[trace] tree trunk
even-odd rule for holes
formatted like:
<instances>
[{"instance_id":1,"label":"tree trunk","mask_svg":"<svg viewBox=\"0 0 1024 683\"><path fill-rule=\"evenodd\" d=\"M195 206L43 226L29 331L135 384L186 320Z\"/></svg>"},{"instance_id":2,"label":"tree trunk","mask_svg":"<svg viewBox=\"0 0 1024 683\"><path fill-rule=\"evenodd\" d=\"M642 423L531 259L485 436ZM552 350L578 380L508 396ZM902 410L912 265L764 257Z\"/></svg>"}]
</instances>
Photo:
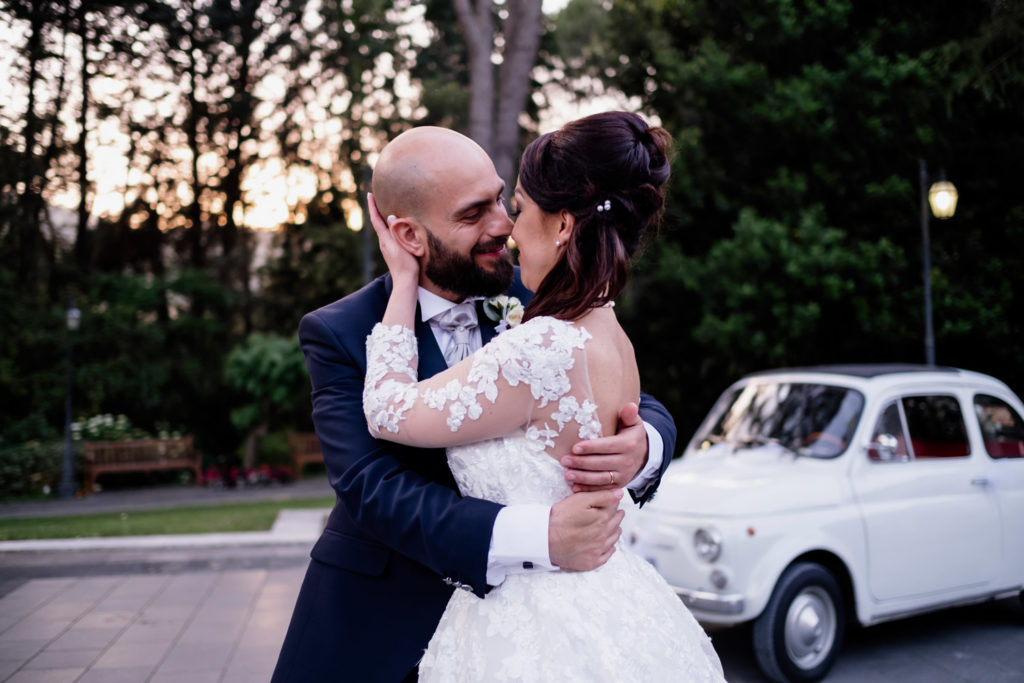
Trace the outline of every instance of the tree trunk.
<instances>
[{"instance_id":1,"label":"tree trunk","mask_svg":"<svg viewBox=\"0 0 1024 683\"><path fill-rule=\"evenodd\" d=\"M246 471L253 469L257 462L262 438L268 433L269 425L265 422L252 429L246 437L243 456L243 469Z\"/></svg>"},{"instance_id":2,"label":"tree trunk","mask_svg":"<svg viewBox=\"0 0 1024 683\"><path fill-rule=\"evenodd\" d=\"M202 185L199 177L198 160L201 153L198 138L200 112L197 92L198 84L198 66L196 56L196 37L199 31L194 0L188 3L189 13L189 26L188 47L185 52L186 62L188 114L184 126L190 153L190 162L192 201L186 211L188 223L186 230L189 246L190 262L193 267L200 269L205 265L205 258L201 204Z\"/></svg>"},{"instance_id":3,"label":"tree trunk","mask_svg":"<svg viewBox=\"0 0 1024 683\"><path fill-rule=\"evenodd\" d=\"M17 235L16 248L19 256L17 265L18 283L24 286L31 283L37 270L35 266L40 242L41 190L37 168L36 145L40 120L36 114L36 94L39 78L39 63L43 56L42 35L45 25L45 13L47 9L40 3L32 3L29 21L30 28L25 51L28 64L26 113L23 130L24 146L21 173L23 188L18 204L14 229Z\"/></svg>"},{"instance_id":4,"label":"tree trunk","mask_svg":"<svg viewBox=\"0 0 1024 683\"><path fill-rule=\"evenodd\" d=\"M79 272L83 274L88 270L89 264L88 234L87 227L89 214L88 197L90 188L87 171L87 123L89 103L88 46L88 24L86 12L83 7L78 18L78 25L81 53L80 87L81 91L81 109L79 113L79 122L80 130L76 148L79 165L78 181L80 195L78 209L78 220L74 246L75 262Z\"/></svg>"},{"instance_id":5,"label":"tree trunk","mask_svg":"<svg viewBox=\"0 0 1024 683\"><path fill-rule=\"evenodd\" d=\"M494 70L491 60L494 41L494 25L492 0L474 0L460 0L455 0L455 7L468 49L470 74L469 136L479 144L489 155L492 151L494 138Z\"/></svg>"},{"instance_id":6,"label":"tree trunk","mask_svg":"<svg viewBox=\"0 0 1024 683\"><path fill-rule=\"evenodd\" d=\"M506 0L508 17L504 25L505 48L503 61L500 70L500 79L493 147L491 152L497 173L505 182L510 194L515 185L515 165L519 155L520 131L519 118L525 107L530 88L531 72L535 62L540 40L542 13L541 0Z\"/></svg>"}]
</instances>

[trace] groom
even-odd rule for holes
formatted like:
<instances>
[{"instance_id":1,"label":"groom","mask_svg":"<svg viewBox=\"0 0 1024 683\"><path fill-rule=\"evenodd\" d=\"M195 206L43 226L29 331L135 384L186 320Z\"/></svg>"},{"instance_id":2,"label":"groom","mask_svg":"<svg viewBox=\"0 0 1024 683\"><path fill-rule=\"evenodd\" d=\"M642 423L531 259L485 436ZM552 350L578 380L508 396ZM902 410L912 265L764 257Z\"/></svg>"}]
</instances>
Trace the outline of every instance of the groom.
<instances>
[{"instance_id":1,"label":"groom","mask_svg":"<svg viewBox=\"0 0 1024 683\"><path fill-rule=\"evenodd\" d=\"M659 403L645 396L640 411L645 423L626 408L619 434L579 444L561 460L576 493L553 506L500 504L459 495L442 450L418 449L376 440L369 435L362 409L366 336L383 314L392 286L387 274L353 294L304 316L298 330L313 388L313 418L331 483L338 497L323 534L316 543L273 678L273 683L308 683L349 681L393 683L415 679L415 669L454 588L472 591L481 598L509 574L554 570L588 570L604 564L620 534L619 488L627 483L633 497L643 504L653 493L674 449L675 426ZM425 127L402 133L383 150L372 183L379 210L404 222L423 264L416 329L421 379L446 369L445 352L477 349L495 335L495 327L473 298L507 293L526 303L530 297L508 260L504 247L512 227L502 197L505 188L485 152L468 138L445 129ZM465 312L455 304L468 299L472 303ZM462 328L452 331L453 310Z\"/></svg>"}]
</instances>

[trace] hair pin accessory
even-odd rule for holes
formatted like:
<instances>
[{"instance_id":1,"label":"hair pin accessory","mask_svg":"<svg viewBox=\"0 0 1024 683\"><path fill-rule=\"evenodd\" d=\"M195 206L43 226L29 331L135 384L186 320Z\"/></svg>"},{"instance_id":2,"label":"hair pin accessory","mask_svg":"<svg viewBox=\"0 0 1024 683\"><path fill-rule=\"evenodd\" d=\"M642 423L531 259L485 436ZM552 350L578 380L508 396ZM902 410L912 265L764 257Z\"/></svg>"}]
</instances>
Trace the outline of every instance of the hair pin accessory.
<instances>
[{"instance_id":1,"label":"hair pin accessory","mask_svg":"<svg viewBox=\"0 0 1024 683\"><path fill-rule=\"evenodd\" d=\"M611 208L611 204L610 200L606 199L603 203L599 202L596 207L596 211L599 213L608 212Z\"/></svg>"}]
</instances>

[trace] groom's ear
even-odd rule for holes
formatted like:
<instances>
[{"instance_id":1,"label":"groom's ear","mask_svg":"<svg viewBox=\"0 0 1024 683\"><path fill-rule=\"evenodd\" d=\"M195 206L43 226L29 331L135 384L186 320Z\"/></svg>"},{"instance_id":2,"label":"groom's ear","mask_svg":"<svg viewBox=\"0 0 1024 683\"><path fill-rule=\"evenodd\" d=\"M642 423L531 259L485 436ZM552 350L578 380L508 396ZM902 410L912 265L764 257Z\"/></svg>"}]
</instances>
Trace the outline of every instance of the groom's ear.
<instances>
[{"instance_id":1,"label":"groom's ear","mask_svg":"<svg viewBox=\"0 0 1024 683\"><path fill-rule=\"evenodd\" d=\"M389 223L392 234L399 245L409 253L418 258L422 258L427 252L426 228L411 217L396 217L392 219L389 215Z\"/></svg>"}]
</instances>

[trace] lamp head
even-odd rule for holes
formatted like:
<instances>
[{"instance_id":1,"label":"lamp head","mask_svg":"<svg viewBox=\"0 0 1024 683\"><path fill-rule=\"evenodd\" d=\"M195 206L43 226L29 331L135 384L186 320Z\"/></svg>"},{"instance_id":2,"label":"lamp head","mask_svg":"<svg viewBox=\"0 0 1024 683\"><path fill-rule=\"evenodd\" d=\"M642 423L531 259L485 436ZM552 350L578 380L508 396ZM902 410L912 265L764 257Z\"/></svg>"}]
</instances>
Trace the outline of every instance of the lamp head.
<instances>
[{"instance_id":1,"label":"lamp head","mask_svg":"<svg viewBox=\"0 0 1024 683\"><path fill-rule=\"evenodd\" d=\"M932 185L929 191L928 198L931 209L934 216L939 219L947 219L953 216L955 212L958 199L958 193L954 185L945 179L942 179Z\"/></svg>"},{"instance_id":2,"label":"lamp head","mask_svg":"<svg viewBox=\"0 0 1024 683\"><path fill-rule=\"evenodd\" d=\"M81 311L72 304L66 311L66 324L67 328L70 332L74 332L79 329L81 318Z\"/></svg>"}]
</instances>

